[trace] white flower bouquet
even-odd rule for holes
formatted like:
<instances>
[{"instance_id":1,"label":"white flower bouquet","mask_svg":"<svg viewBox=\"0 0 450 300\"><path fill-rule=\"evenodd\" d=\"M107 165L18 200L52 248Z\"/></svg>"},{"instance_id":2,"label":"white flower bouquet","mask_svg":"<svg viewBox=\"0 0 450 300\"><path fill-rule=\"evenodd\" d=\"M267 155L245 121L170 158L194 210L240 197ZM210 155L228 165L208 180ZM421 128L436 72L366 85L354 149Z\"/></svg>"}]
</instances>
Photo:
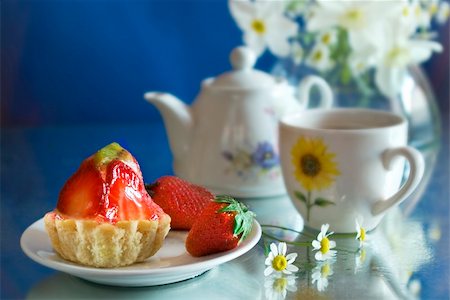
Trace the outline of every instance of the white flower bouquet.
<instances>
[{"instance_id":1,"label":"white flower bouquet","mask_svg":"<svg viewBox=\"0 0 450 300\"><path fill-rule=\"evenodd\" d=\"M385 97L394 98L398 95L400 86L409 66L419 64L429 59L433 53L442 51L442 46L433 39L438 35L431 30L435 24L442 24L447 21L450 11L450 4L442 0L297 0L272 1L229 0L230 13L243 33L244 43L260 55L268 48L276 57L290 57L295 64L305 66L319 73L332 82L337 81L341 84L353 83L359 90L370 92L372 82Z\"/></svg>"}]
</instances>

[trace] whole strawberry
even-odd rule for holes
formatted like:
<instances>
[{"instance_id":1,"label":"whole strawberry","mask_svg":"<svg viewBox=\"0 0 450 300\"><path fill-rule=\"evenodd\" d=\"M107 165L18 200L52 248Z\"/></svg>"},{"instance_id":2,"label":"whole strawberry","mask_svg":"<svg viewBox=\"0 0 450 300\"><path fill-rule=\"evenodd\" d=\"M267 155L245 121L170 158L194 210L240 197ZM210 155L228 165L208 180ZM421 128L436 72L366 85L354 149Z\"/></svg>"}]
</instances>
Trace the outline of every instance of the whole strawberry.
<instances>
[{"instance_id":1,"label":"whole strawberry","mask_svg":"<svg viewBox=\"0 0 450 300\"><path fill-rule=\"evenodd\" d=\"M228 196L217 196L203 211L194 224L188 234L185 245L188 252L193 256L197 257L225 251L233 249L248 236L252 229L254 213L248 210L245 205Z\"/></svg>"},{"instance_id":2,"label":"whole strawberry","mask_svg":"<svg viewBox=\"0 0 450 300\"><path fill-rule=\"evenodd\" d=\"M214 195L204 187L198 186L174 176L163 176L158 179L152 184L146 186L147 191L152 197L153 201L159 205L171 218L171 228L178 230L189 230L204 208L214 199Z\"/></svg>"}]
</instances>

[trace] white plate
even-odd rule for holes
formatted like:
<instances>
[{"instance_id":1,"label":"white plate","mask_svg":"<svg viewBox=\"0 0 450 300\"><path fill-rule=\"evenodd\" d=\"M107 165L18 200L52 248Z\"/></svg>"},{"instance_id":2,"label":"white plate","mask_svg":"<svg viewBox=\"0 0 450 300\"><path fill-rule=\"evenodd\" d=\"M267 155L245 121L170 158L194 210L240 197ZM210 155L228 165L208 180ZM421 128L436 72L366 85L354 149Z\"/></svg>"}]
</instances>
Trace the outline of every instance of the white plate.
<instances>
[{"instance_id":1,"label":"white plate","mask_svg":"<svg viewBox=\"0 0 450 300\"><path fill-rule=\"evenodd\" d=\"M251 234L239 246L232 250L198 258L193 257L186 252L184 243L188 232L178 231L170 231L165 240L162 248L152 257L141 263L137 263L126 267L114 268L96 268L79 265L60 258L53 250L48 236L45 230L44 221L40 219L27 228L22 235L20 243L23 251L34 261L47 267L73 275L93 282L110 285L123 286L149 286L166 284L176 282L195 277L220 264L227 262L244 254L253 248L261 237L261 227L255 219Z\"/></svg>"}]
</instances>

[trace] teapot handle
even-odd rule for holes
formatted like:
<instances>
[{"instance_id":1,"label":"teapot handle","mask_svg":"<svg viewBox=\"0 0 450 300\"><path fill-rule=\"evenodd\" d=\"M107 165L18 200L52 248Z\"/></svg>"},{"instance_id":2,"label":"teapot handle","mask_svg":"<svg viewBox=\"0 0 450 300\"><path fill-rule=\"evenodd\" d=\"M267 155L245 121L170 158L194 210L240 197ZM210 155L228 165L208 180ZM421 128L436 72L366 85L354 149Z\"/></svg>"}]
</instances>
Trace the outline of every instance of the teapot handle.
<instances>
[{"instance_id":1,"label":"teapot handle","mask_svg":"<svg viewBox=\"0 0 450 300\"><path fill-rule=\"evenodd\" d=\"M331 88L327 82L322 78L318 76L313 75L309 75L302 79L298 87L298 91L300 103L302 104L305 109L308 108L309 103L310 99L310 94L311 90L315 85L319 89L320 95L320 101L318 107L323 108L331 108L333 103L333 93Z\"/></svg>"}]
</instances>

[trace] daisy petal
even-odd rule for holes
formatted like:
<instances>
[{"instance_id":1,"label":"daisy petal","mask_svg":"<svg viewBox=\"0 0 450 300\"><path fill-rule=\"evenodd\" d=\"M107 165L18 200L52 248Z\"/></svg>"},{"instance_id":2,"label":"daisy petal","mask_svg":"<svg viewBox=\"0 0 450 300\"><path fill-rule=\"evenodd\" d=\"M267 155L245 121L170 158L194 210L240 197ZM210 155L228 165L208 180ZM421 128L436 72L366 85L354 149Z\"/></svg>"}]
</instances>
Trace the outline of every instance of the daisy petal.
<instances>
[{"instance_id":1,"label":"daisy petal","mask_svg":"<svg viewBox=\"0 0 450 300\"><path fill-rule=\"evenodd\" d=\"M288 264L290 264L295 261L295 260L297 257L297 253L291 253L286 256L286 257Z\"/></svg>"},{"instance_id":2,"label":"daisy petal","mask_svg":"<svg viewBox=\"0 0 450 300\"><path fill-rule=\"evenodd\" d=\"M317 240L320 241L323 239L324 235L324 233L322 232L320 232L317 237Z\"/></svg>"},{"instance_id":3,"label":"daisy petal","mask_svg":"<svg viewBox=\"0 0 450 300\"><path fill-rule=\"evenodd\" d=\"M264 275L267 276L273 273L274 269L270 266L266 268L264 272Z\"/></svg>"},{"instance_id":4,"label":"daisy petal","mask_svg":"<svg viewBox=\"0 0 450 300\"><path fill-rule=\"evenodd\" d=\"M278 249L275 243L271 243L270 245L271 253L273 253L274 257L278 255L279 253L278 254Z\"/></svg>"},{"instance_id":5,"label":"daisy petal","mask_svg":"<svg viewBox=\"0 0 450 300\"><path fill-rule=\"evenodd\" d=\"M323 260L324 260L322 253L320 251L315 254L315 259L320 261Z\"/></svg>"},{"instance_id":6,"label":"daisy petal","mask_svg":"<svg viewBox=\"0 0 450 300\"><path fill-rule=\"evenodd\" d=\"M283 255L284 256L286 255L287 247L286 243L282 242L280 243L279 243L278 247L278 251L279 255Z\"/></svg>"},{"instance_id":7,"label":"daisy petal","mask_svg":"<svg viewBox=\"0 0 450 300\"><path fill-rule=\"evenodd\" d=\"M314 247L314 250L320 249L321 247L321 245L319 241L315 240L312 242L312 246Z\"/></svg>"},{"instance_id":8,"label":"daisy petal","mask_svg":"<svg viewBox=\"0 0 450 300\"><path fill-rule=\"evenodd\" d=\"M287 275L293 274L292 273L292 272L286 269L285 269L281 271L283 272L282 273L286 274Z\"/></svg>"},{"instance_id":9,"label":"daisy petal","mask_svg":"<svg viewBox=\"0 0 450 300\"><path fill-rule=\"evenodd\" d=\"M330 249L337 247L336 246L336 242L331 240L330 239L329 244Z\"/></svg>"},{"instance_id":10,"label":"daisy petal","mask_svg":"<svg viewBox=\"0 0 450 300\"><path fill-rule=\"evenodd\" d=\"M297 272L299 269L297 266L290 264L286 267L287 270L293 272Z\"/></svg>"},{"instance_id":11,"label":"daisy petal","mask_svg":"<svg viewBox=\"0 0 450 300\"><path fill-rule=\"evenodd\" d=\"M337 251L335 250L329 250L328 252L330 257L334 257L336 255Z\"/></svg>"},{"instance_id":12,"label":"daisy petal","mask_svg":"<svg viewBox=\"0 0 450 300\"><path fill-rule=\"evenodd\" d=\"M250 47L255 53L258 57L259 56L265 51L266 47L266 43L264 39L250 32L245 32L244 35L243 39L246 45Z\"/></svg>"},{"instance_id":13,"label":"daisy petal","mask_svg":"<svg viewBox=\"0 0 450 300\"><path fill-rule=\"evenodd\" d=\"M243 30L247 29L251 23L251 21L254 15L254 9L252 3L249 1L229 1L229 9L232 16L240 28Z\"/></svg>"},{"instance_id":14,"label":"daisy petal","mask_svg":"<svg viewBox=\"0 0 450 300\"><path fill-rule=\"evenodd\" d=\"M265 265L271 265L273 260L273 258L267 257L265 261Z\"/></svg>"}]
</instances>

